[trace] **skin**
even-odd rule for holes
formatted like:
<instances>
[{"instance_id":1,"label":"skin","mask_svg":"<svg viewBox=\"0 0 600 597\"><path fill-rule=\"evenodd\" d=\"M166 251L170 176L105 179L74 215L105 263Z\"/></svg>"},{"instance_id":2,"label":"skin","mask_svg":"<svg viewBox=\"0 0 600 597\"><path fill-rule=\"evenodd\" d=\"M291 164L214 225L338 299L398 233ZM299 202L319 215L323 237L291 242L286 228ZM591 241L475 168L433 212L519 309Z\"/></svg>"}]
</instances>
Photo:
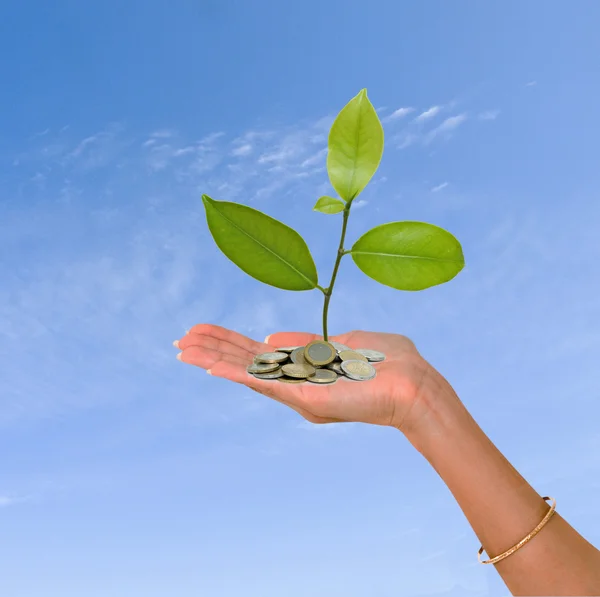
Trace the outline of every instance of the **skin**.
<instances>
[{"instance_id":1,"label":"skin","mask_svg":"<svg viewBox=\"0 0 600 597\"><path fill-rule=\"evenodd\" d=\"M392 427L400 431L434 468L448 487L490 558L503 553L531 532L548 512L549 506L508 461L475 422L445 378L426 361L408 338L396 334L355 331L329 338L353 348L368 348L384 352L387 360L376 364L377 376L368 382L339 381L329 385L303 384L287 384L255 378L245 371L255 355L285 346L303 346L322 337L310 333L283 332L271 335L262 343L220 326L199 323L174 345L182 350L177 356L181 361L205 369L212 375L242 384L291 408L311 423L360 422ZM493 565L513 595L600 595L600 553L556 512L539 533L514 553Z\"/></svg>"}]
</instances>

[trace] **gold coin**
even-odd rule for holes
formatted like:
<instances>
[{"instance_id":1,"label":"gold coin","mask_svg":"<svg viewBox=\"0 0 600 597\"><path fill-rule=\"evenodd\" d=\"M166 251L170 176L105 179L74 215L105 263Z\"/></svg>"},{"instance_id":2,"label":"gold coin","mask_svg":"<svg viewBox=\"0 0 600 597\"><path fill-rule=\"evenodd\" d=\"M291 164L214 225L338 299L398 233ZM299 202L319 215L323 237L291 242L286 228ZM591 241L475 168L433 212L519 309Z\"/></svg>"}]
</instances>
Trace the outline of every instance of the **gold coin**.
<instances>
[{"instance_id":1,"label":"gold coin","mask_svg":"<svg viewBox=\"0 0 600 597\"><path fill-rule=\"evenodd\" d=\"M281 352L266 352L258 355L254 357L254 363L279 363L287 360L290 356L286 353Z\"/></svg>"},{"instance_id":2,"label":"gold coin","mask_svg":"<svg viewBox=\"0 0 600 597\"><path fill-rule=\"evenodd\" d=\"M315 373L307 378L307 381L315 383L325 384L330 383L337 381L338 376L336 372L332 370L328 369L317 369Z\"/></svg>"},{"instance_id":3,"label":"gold coin","mask_svg":"<svg viewBox=\"0 0 600 597\"><path fill-rule=\"evenodd\" d=\"M346 350L348 351L343 351L339 353L339 357L340 357L342 361L353 360L359 360L364 362L368 362L368 358L361 354L351 350Z\"/></svg>"},{"instance_id":4,"label":"gold coin","mask_svg":"<svg viewBox=\"0 0 600 597\"><path fill-rule=\"evenodd\" d=\"M348 361L344 361L341 366L347 377L359 381L366 381L372 379L376 376L376 370L370 363L357 360L350 360Z\"/></svg>"},{"instance_id":5,"label":"gold coin","mask_svg":"<svg viewBox=\"0 0 600 597\"><path fill-rule=\"evenodd\" d=\"M313 366L324 366L331 362L336 358L337 352L334 346L333 346L328 342L320 340L316 340L306 345L303 353L306 361Z\"/></svg>"},{"instance_id":6,"label":"gold coin","mask_svg":"<svg viewBox=\"0 0 600 597\"><path fill-rule=\"evenodd\" d=\"M272 372L280 368L279 364L275 363L253 363L247 367L247 372L252 374L259 373L267 373Z\"/></svg>"},{"instance_id":7,"label":"gold coin","mask_svg":"<svg viewBox=\"0 0 600 597\"><path fill-rule=\"evenodd\" d=\"M341 368L341 364L338 360L328 364L326 367L334 372L339 375L345 375L345 374Z\"/></svg>"},{"instance_id":8,"label":"gold coin","mask_svg":"<svg viewBox=\"0 0 600 597\"><path fill-rule=\"evenodd\" d=\"M305 360L303 352L304 352L304 347L298 347L289 355L292 362L292 363L297 364L307 364L306 360Z\"/></svg>"},{"instance_id":9,"label":"gold coin","mask_svg":"<svg viewBox=\"0 0 600 597\"><path fill-rule=\"evenodd\" d=\"M375 350L369 349L364 349L358 348L354 350L365 357L371 362L380 362L385 360L385 354L381 352Z\"/></svg>"},{"instance_id":10,"label":"gold coin","mask_svg":"<svg viewBox=\"0 0 600 597\"><path fill-rule=\"evenodd\" d=\"M282 367L283 373L287 376L297 378L306 378L314 374L316 370L315 368L307 364L287 364Z\"/></svg>"},{"instance_id":11,"label":"gold coin","mask_svg":"<svg viewBox=\"0 0 600 597\"><path fill-rule=\"evenodd\" d=\"M351 350L351 348L344 344L337 342L333 341L329 341L330 344L335 348L338 353L345 350Z\"/></svg>"},{"instance_id":12,"label":"gold coin","mask_svg":"<svg viewBox=\"0 0 600 597\"><path fill-rule=\"evenodd\" d=\"M276 348L277 352L281 352L290 353L299 348L303 348L302 347L294 346L295 347L290 347Z\"/></svg>"},{"instance_id":13,"label":"gold coin","mask_svg":"<svg viewBox=\"0 0 600 597\"><path fill-rule=\"evenodd\" d=\"M269 380L276 379L284 375L281 369L282 368L279 368L271 372L259 373L253 373L253 376L259 379L264 379Z\"/></svg>"},{"instance_id":14,"label":"gold coin","mask_svg":"<svg viewBox=\"0 0 600 597\"><path fill-rule=\"evenodd\" d=\"M293 383L291 384L305 383L307 379L303 378L294 378L284 376L280 377L279 377L275 380L277 381L285 383Z\"/></svg>"}]
</instances>

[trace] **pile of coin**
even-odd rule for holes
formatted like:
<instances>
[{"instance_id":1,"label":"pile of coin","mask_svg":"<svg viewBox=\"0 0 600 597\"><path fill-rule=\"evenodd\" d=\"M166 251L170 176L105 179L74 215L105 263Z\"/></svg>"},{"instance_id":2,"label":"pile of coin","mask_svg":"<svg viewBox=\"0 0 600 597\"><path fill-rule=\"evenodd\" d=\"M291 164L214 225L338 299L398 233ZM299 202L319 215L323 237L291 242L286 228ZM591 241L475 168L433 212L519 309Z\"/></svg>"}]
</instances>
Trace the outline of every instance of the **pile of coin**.
<instances>
[{"instance_id":1,"label":"pile of coin","mask_svg":"<svg viewBox=\"0 0 600 597\"><path fill-rule=\"evenodd\" d=\"M340 343L330 341L316 340L305 346L282 347L273 352L263 353L254 357L254 362L247 368L247 372L260 379L274 380L286 383L299 383L310 382L320 384L334 383L340 378L357 381L367 381L373 379L376 375L376 371L371 362L382 362L386 356L381 352L369 349L352 349Z\"/></svg>"}]
</instances>

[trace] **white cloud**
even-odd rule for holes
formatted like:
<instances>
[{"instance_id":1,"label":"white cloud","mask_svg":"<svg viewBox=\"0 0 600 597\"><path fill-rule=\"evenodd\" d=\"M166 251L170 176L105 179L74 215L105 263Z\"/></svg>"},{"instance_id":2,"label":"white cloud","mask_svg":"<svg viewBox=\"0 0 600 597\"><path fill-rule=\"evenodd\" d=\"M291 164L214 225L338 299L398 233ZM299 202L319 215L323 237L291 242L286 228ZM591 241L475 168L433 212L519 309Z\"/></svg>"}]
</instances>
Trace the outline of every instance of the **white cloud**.
<instances>
[{"instance_id":1,"label":"white cloud","mask_svg":"<svg viewBox=\"0 0 600 597\"><path fill-rule=\"evenodd\" d=\"M219 132L211 133L195 143L190 145L181 142L176 131L171 131L152 134L151 138L144 142L142 146L145 150L142 158L145 166L153 172L163 171L169 167L177 167L179 175L185 179L191 174L205 173L215 168L224 157L225 151L218 141L225 133Z\"/></svg>"},{"instance_id":2,"label":"white cloud","mask_svg":"<svg viewBox=\"0 0 600 597\"><path fill-rule=\"evenodd\" d=\"M481 112L478 116L478 119L483 120L494 120L499 116L500 112L500 110L489 110Z\"/></svg>"},{"instance_id":3,"label":"white cloud","mask_svg":"<svg viewBox=\"0 0 600 597\"><path fill-rule=\"evenodd\" d=\"M168 129L159 129L161 130L154 131L150 136L154 138L164 139L173 137L176 134L174 130Z\"/></svg>"},{"instance_id":4,"label":"white cloud","mask_svg":"<svg viewBox=\"0 0 600 597\"><path fill-rule=\"evenodd\" d=\"M536 80L532 80L525 84L527 85L524 86L528 87L532 87L537 85L537 81Z\"/></svg>"},{"instance_id":5,"label":"white cloud","mask_svg":"<svg viewBox=\"0 0 600 597\"><path fill-rule=\"evenodd\" d=\"M465 113L459 115L450 117L445 120L437 129L441 132L451 131L455 129L463 123L467 118Z\"/></svg>"},{"instance_id":6,"label":"white cloud","mask_svg":"<svg viewBox=\"0 0 600 597\"><path fill-rule=\"evenodd\" d=\"M201 139L198 143L201 146L212 145L216 140L225 136L225 133L221 131L217 131L219 132L214 132L207 135Z\"/></svg>"},{"instance_id":7,"label":"white cloud","mask_svg":"<svg viewBox=\"0 0 600 597\"><path fill-rule=\"evenodd\" d=\"M415 120L415 121L419 122L423 122L431 119L437 115L441 110L441 106L435 105L420 114Z\"/></svg>"},{"instance_id":8,"label":"white cloud","mask_svg":"<svg viewBox=\"0 0 600 597\"><path fill-rule=\"evenodd\" d=\"M33 138L46 136L50 131L50 128L47 128L43 130L43 131L35 133L33 136Z\"/></svg>"},{"instance_id":9,"label":"white cloud","mask_svg":"<svg viewBox=\"0 0 600 597\"><path fill-rule=\"evenodd\" d=\"M73 157L77 157L82 154L85 149L89 146L97 142L101 137L101 133L84 138L71 153L70 156Z\"/></svg>"},{"instance_id":10,"label":"white cloud","mask_svg":"<svg viewBox=\"0 0 600 597\"><path fill-rule=\"evenodd\" d=\"M283 145L278 148L268 153L261 155L258 160L258 164L263 164L281 162L285 161L294 155L296 151L293 147Z\"/></svg>"},{"instance_id":11,"label":"white cloud","mask_svg":"<svg viewBox=\"0 0 600 597\"><path fill-rule=\"evenodd\" d=\"M431 188L431 192L434 193L438 192L447 187L449 184L448 182L444 182L440 184Z\"/></svg>"},{"instance_id":12,"label":"white cloud","mask_svg":"<svg viewBox=\"0 0 600 597\"><path fill-rule=\"evenodd\" d=\"M428 133L425 139L426 144L430 143L435 138L441 135L449 136L453 132L462 124L466 121L467 115L464 113L462 114L450 117L445 120L437 127Z\"/></svg>"},{"instance_id":13,"label":"white cloud","mask_svg":"<svg viewBox=\"0 0 600 597\"><path fill-rule=\"evenodd\" d=\"M191 154L195 151L195 147L190 146L175 150L173 154L174 157L179 157L185 155Z\"/></svg>"},{"instance_id":14,"label":"white cloud","mask_svg":"<svg viewBox=\"0 0 600 597\"><path fill-rule=\"evenodd\" d=\"M250 154L252 151L252 145L248 143L245 144L235 148L231 151L231 155L236 157L243 156Z\"/></svg>"},{"instance_id":15,"label":"white cloud","mask_svg":"<svg viewBox=\"0 0 600 597\"><path fill-rule=\"evenodd\" d=\"M414 108L410 107L401 107L382 120L388 122L394 120L402 119L403 118L414 111Z\"/></svg>"},{"instance_id":16,"label":"white cloud","mask_svg":"<svg viewBox=\"0 0 600 597\"><path fill-rule=\"evenodd\" d=\"M417 141L419 137L415 133L404 132L394 139L397 143L396 147L400 150L405 149L412 145Z\"/></svg>"},{"instance_id":17,"label":"white cloud","mask_svg":"<svg viewBox=\"0 0 600 597\"><path fill-rule=\"evenodd\" d=\"M162 170L168 166L173 155L174 151L172 147L166 143L162 145L151 145L151 152L146 160L151 170L156 171Z\"/></svg>"},{"instance_id":18,"label":"white cloud","mask_svg":"<svg viewBox=\"0 0 600 597\"><path fill-rule=\"evenodd\" d=\"M41 172L36 172L32 178L31 177L31 182L37 185L42 186L43 186L45 181L46 181L46 175L45 175Z\"/></svg>"},{"instance_id":19,"label":"white cloud","mask_svg":"<svg viewBox=\"0 0 600 597\"><path fill-rule=\"evenodd\" d=\"M354 202L353 201L352 207L354 210L359 209L367 205L368 203L366 200L362 199L359 200Z\"/></svg>"},{"instance_id":20,"label":"white cloud","mask_svg":"<svg viewBox=\"0 0 600 597\"><path fill-rule=\"evenodd\" d=\"M122 156L131 143L123 133L123 127L118 123L113 123L101 131L89 136L78 142L74 149L64 151L61 156L57 156L60 164L64 167L71 167L83 172L103 168L113 163Z\"/></svg>"},{"instance_id":21,"label":"white cloud","mask_svg":"<svg viewBox=\"0 0 600 597\"><path fill-rule=\"evenodd\" d=\"M24 498L20 497L11 496L3 494L0 494L0 508L7 507L14 505L20 502L24 501Z\"/></svg>"},{"instance_id":22,"label":"white cloud","mask_svg":"<svg viewBox=\"0 0 600 597\"><path fill-rule=\"evenodd\" d=\"M328 150L326 147L320 150L313 155L302 162L301 166L304 167L314 166L320 164L325 166L325 160Z\"/></svg>"}]
</instances>

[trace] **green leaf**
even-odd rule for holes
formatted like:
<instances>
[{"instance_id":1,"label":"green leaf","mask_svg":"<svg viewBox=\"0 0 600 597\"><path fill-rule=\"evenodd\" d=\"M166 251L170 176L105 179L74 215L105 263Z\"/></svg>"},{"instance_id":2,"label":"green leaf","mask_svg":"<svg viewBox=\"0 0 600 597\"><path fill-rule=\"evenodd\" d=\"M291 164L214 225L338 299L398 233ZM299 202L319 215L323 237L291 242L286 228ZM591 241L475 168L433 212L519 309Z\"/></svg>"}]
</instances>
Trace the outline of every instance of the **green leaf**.
<instances>
[{"instance_id":1,"label":"green leaf","mask_svg":"<svg viewBox=\"0 0 600 597\"><path fill-rule=\"evenodd\" d=\"M460 243L453 235L441 228L427 223L406 221L388 223L373 228L357 240L350 252L355 263L366 275L383 284L399 290L416 291L447 282L456 276L464 267L464 257Z\"/></svg>"},{"instance_id":2,"label":"green leaf","mask_svg":"<svg viewBox=\"0 0 600 597\"><path fill-rule=\"evenodd\" d=\"M247 274L264 283L286 290L302 291L317 288L318 278L315 263L303 238L293 229L263 213L247 206L231 202L215 201L206 195L202 195L209 229L217 245L228 258Z\"/></svg>"},{"instance_id":3,"label":"green leaf","mask_svg":"<svg viewBox=\"0 0 600 597\"><path fill-rule=\"evenodd\" d=\"M338 199L333 198L328 196L321 196L317 201L314 207L313 206L313 211L318 211L327 214L335 214L340 212L344 210L345 206L343 202Z\"/></svg>"},{"instance_id":4,"label":"green leaf","mask_svg":"<svg viewBox=\"0 0 600 597\"><path fill-rule=\"evenodd\" d=\"M377 170L383 153L384 137L383 129L376 111L367 96L366 89L362 89L339 113L331 128L328 141L328 147L327 166L330 182L341 198L347 201L353 200L366 186Z\"/></svg>"}]
</instances>

